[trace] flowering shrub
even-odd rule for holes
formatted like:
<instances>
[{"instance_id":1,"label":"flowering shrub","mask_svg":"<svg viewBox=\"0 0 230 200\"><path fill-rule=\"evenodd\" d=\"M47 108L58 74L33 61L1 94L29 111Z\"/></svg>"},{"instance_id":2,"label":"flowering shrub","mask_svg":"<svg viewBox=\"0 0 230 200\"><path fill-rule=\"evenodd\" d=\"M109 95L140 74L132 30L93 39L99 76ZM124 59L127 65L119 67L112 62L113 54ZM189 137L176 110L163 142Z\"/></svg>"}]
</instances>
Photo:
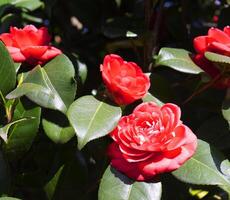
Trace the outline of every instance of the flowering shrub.
<instances>
[{"instance_id":1,"label":"flowering shrub","mask_svg":"<svg viewBox=\"0 0 230 200\"><path fill-rule=\"evenodd\" d=\"M24 0L0 1L0 73L0 146L0 200L18 200L22 199L45 200L79 199L84 200L153 200L230 199L230 164L229 160L230 146L230 83L230 53L229 3L224 1L172 1L151 1L147 0L121 1L107 0L97 1L83 0L58 1Z\"/></svg>"}]
</instances>

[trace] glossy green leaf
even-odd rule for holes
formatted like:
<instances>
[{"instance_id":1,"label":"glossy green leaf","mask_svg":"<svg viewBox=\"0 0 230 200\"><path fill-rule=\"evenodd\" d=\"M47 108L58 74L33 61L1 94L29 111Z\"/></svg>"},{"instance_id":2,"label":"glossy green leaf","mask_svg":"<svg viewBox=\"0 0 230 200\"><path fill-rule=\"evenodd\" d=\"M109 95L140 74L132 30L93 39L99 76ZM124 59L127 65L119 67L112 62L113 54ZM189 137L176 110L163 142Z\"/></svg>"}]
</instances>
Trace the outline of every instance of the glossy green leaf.
<instances>
[{"instance_id":1,"label":"glossy green leaf","mask_svg":"<svg viewBox=\"0 0 230 200\"><path fill-rule=\"evenodd\" d=\"M22 200L17 198L11 197L0 197L0 200Z\"/></svg>"},{"instance_id":2,"label":"glossy green leaf","mask_svg":"<svg viewBox=\"0 0 230 200\"><path fill-rule=\"evenodd\" d=\"M23 118L31 118L30 120L24 121L21 122L16 124L9 132L9 136L6 144L4 144L4 150L7 154L10 157L14 158L14 157L19 155L19 156L29 150L37 133L39 126L40 122L41 108L39 107L34 108L29 110L25 109L21 103L19 103L16 107L14 114L14 120L20 119Z\"/></svg>"},{"instance_id":3,"label":"glossy green leaf","mask_svg":"<svg viewBox=\"0 0 230 200\"><path fill-rule=\"evenodd\" d=\"M87 70L88 72L86 64L79 61L77 61L78 65L78 73L80 77L83 84L85 83L87 76Z\"/></svg>"},{"instance_id":4,"label":"glossy green leaf","mask_svg":"<svg viewBox=\"0 0 230 200\"><path fill-rule=\"evenodd\" d=\"M8 51L5 46L1 41L0 44L0 53L1 57L0 68L0 78L1 82L0 86L0 90L4 95L8 93L9 91L13 89L16 83L16 74L14 64L8 52Z\"/></svg>"},{"instance_id":5,"label":"glossy green leaf","mask_svg":"<svg viewBox=\"0 0 230 200\"><path fill-rule=\"evenodd\" d=\"M156 59L156 63L155 61L156 66L166 66L178 71L186 73L194 74L198 74L204 71L198 66L194 63L190 56L190 52L183 49L171 48L162 48L159 53Z\"/></svg>"},{"instance_id":6,"label":"glossy green leaf","mask_svg":"<svg viewBox=\"0 0 230 200\"><path fill-rule=\"evenodd\" d=\"M227 191L228 192L230 192L230 182L228 179L220 170L221 163L224 159L224 157L216 150L212 148L211 148L209 144L199 139L197 151L193 156L192 158L191 158L177 170L172 173L175 177L184 182L193 184L208 185L217 185L221 187Z\"/></svg>"},{"instance_id":7,"label":"glossy green leaf","mask_svg":"<svg viewBox=\"0 0 230 200\"><path fill-rule=\"evenodd\" d=\"M120 107L113 106L106 103L98 100L92 96L83 96L75 101L70 107L67 113L68 118L76 133L78 138L78 145L79 149L83 148L85 144L94 139L100 138L100 137L104 136L113 130L121 116L121 111Z\"/></svg>"},{"instance_id":8,"label":"glossy green leaf","mask_svg":"<svg viewBox=\"0 0 230 200\"><path fill-rule=\"evenodd\" d=\"M63 54L58 56L48 63L43 67L38 66L28 73L24 80L22 84L13 91L6 96L10 99L15 98L25 95L31 100L40 105L44 107L58 110L64 113L66 112L68 107L73 101L75 97L76 91L76 84L74 80L75 73L74 68L70 60Z\"/></svg>"},{"instance_id":9,"label":"glossy green leaf","mask_svg":"<svg viewBox=\"0 0 230 200\"><path fill-rule=\"evenodd\" d=\"M99 189L98 196L98 200L159 200L161 199L162 187L160 182L135 182L134 180L130 179L123 174L116 170L110 166L106 169L106 170L102 178Z\"/></svg>"},{"instance_id":10,"label":"glossy green leaf","mask_svg":"<svg viewBox=\"0 0 230 200\"><path fill-rule=\"evenodd\" d=\"M230 64L230 58L229 56L221 55L216 53L210 52L206 52L205 55L206 58L211 61L214 62L229 64Z\"/></svg>"},{"instance_id":11,"label":"glossy green leaf","mask_svg":"<svg viewBox=\"0 0 230 200\"><path fill-rule=\"evenodd\" d=\"M8 134L10 127L16 124L24 121L31 120L31 118L21 118L23 119L16 120L8 124L1 128L0 129L0 136L4 141L5 142L9 141L8 140Z\"/></svg>"},{"instance_id":12,"label":"glossy green leaf","mask_svg":"<svg viewBox=\"0 0 230 200\"><path fill-rule=\"evenodd\" d=\"M43 5L43 2L39 0L10 0L10 4L14 5L15 7L24 8L30 11L36 10L37 9Z\"/></svg>"},{"instance_id":13,"label":"glossy green leaf","mask_svg":"<svg viewBox=\"0 0 230 200\"><path fill-rule=\"evenodd\" d=\"M143 102L155 102L157 105L162 106L165 104L159 100L159 99L155 97L151 94L149 92L142 98Z\"/></svg>"},{"instance_id":14,"label":"glossy green leaf","mask_svg":"<svg viewBox=\"0 0 230 200\"><path fill-rule=\"evenodd\" d=\"M63 144L69 141L75 134L75 132L73 128L71 127L61 127L58 125L54 123L48 121L44 119L42 120L43 128L46 134L53 142Z\"/></svg>"}]
</instances>

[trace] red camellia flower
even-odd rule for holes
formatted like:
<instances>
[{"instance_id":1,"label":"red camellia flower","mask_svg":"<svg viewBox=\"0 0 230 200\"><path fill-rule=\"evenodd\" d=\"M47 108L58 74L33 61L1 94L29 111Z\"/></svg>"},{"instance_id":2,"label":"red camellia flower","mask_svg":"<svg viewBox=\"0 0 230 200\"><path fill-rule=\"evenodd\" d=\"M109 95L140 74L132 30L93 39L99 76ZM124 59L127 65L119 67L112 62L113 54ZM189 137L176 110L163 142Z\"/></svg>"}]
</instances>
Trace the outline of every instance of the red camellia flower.
<instances>
[{"instance_id":1,"label":"red camellia flower","mask_svg":"<svg viewBox=\"0 0 230 200\"><path fill-rule=\"evenodd\" d=\"M211 62L206 59L204 55L205 52L208 51L216 53L227 56L230 56L230 26L226 26L223 31L217 28L210 28L208 32L208 34L209 35L196 37L193 42L195 50L196 50L197 54L194 58L195 63L198 65L205 71L213 78L219 76L221 72L219 68L218 68ZM223 75L222 76L216 83L216 86L220 88L225 88L230 87L230 78Z\"/></svg>"},{"instance_id":2,"label":"red camellia flower","mask_svg":"<svg viewBox=\"0 0 230 200\"><path fill-rule=\"evenodd\" d=\"M180 121L181 112L179 107L173 104L169 103L166 104L161 107L152 102L143 103L136 107L132 114L121 118L117 126L110 134L114 141L109 147L108 152L113 167L127 175L130 178L141 181L150 179L158 174L172 171L178 168L194 154L197 146L197 139L191 130Z\"/></svg>"},{"instance_id":3,"label":"red camellia flower","mask_svg":"<svg viewBox=\"0 0 230 200\"><path fill-rule=\"evenodd\" d=\"M120 105L126 105L144 97L148 90L150 86L150 81L148 76L143 73L141 69L136 63L124 61L121 57L117 55L112 54L110 55L105 56L104 61L102 66L101 64L102 77L105 84L110 94L115 102Z\"/></svg>"},{"instance_id":4,"label":"red camellia flower","mask_svg":"<svg viewBox=\"0 0 230 200\"><path fill-rule=\"evenodd\" d=\"M56 48L49 45L50 40L51 38L48 32L47 28L43 27L39 29L32 25L28 25L23 28L24 29L19 29L15 27L11 27L10 29L10 33L4 33L0 35L0 39L3 41L7 48L11 56L15 62L26 62L33 65L40 64L42 64L62 53L59 49Z\"/></svg>"}]
</instances>

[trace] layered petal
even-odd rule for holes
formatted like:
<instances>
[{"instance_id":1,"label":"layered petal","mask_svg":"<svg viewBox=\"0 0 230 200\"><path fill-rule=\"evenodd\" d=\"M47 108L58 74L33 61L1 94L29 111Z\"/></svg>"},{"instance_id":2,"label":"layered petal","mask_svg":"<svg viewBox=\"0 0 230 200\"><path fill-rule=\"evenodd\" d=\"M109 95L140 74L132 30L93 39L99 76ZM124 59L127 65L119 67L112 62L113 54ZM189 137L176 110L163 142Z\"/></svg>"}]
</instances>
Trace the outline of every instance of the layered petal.
<instances>
[{"instance_id":1,"label":"layered petal","mask_svg":"<svg viewBox=\"0 0 230 200\"><path fill-rule=\"evenodd\" d=\"M110 94L110 95L115 102L120 105L124 105L129 104L143 97L146 93L150 86L150 82L148 77L143 73L141 69L136 63L124 61L120 56L113 54L105 56L103 63L104 64L100 66L100 69L102 73L102 77L105 84Z\"/></svg>"},{"instance_id":2,"label":"layered petal","mask_svg":"<svg viewBox=\"0 0 230 200\"><path fill-rule=\"evenodd\" d=\"M38 29L34 26L32 25L28 25L21 29L20 29L16 27L11 27L10 29L10 33L4 33L0 35L0 39L3 41L10 53L12 57L15 62L26 62L32 65L42 64L48 61L58 55L62 52L58 49L49 45L49 43L51 38L48 32L48 28L42 27Z\"/></svg>"},{"instance_id":3,"label":"layered petal","mask_svg":"<svg viewBox=\"0 0 230 200\"><path fill-rule=\"evenodd\" d=\"M131 178L139 181L148 180L161 173L172 171L178 168L194 154L197 146L197 138L187 126L183 125L180 119L181 113L180 109L177 105L169 103L161 107L152 102L143 103L136 107L131 115L122 117L117 126L110 134L114 141L110 146L108 150L109 157L111 158L111 165Z\"/></svg>"}]
</instances>

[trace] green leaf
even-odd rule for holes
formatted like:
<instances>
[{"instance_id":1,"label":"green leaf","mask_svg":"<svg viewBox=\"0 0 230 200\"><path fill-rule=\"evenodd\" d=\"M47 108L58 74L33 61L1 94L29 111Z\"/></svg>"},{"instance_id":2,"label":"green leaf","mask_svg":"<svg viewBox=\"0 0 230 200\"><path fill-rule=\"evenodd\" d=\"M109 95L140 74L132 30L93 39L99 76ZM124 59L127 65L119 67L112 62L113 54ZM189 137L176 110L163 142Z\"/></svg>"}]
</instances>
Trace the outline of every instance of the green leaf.
<instances>
[{"instance_id":1,"label":"green leaf","mask_svg":"<svg viewBox=\"0 0 230 200\"><path fill-rule=\"evenodd\" d=\"M47 184L46 184L44 188L46 192L47 196L49 200L53 199L53 197L55 193L56 188L58 184L58 182L62 173L64 166L65 165L62 165L55 174L52 179L51 178Z\"/></svg>"},{"instance_id":2,"label":"green leaf","mask_svg":"<svg viewBox=\"0 0 230 200\"><path fill-rule=\"evenodd\" d=\"M192 158L191 158L183 165L177 170L172 173L175 177L184 182L193 184L204 185L218 185L218 186L223 188L224 189L228 192L230 192L230 182L227 177L223 174L221 173L220 169L221 163L224 159L224 157L218 152L215 149L211 148L209 144L199 139L197 151L193 156Z\"/></svg>"},{"instance_id":3,"label":"green leaf","mask_svg":"<svg viewBox=\"0 0 230 200\"><path fill-rule=\"evenodd\" d=\"M159 100L159 99L155 97L151 94L149 92L142 98L143 102L155 102L157 105L162 106L165 104Z\"/></svg>"},{"instance_id":4,"label":"green leaf","mask_svg":"<svg viewBox=\"0 0 230 200\"><path fill-rule=\"evenodd\" d=\"M227 176L230 181L230 164L229 160L225 159L227 160L223 160L221 163L220 168L222 173Z\"/></svg>"},{"instance_id":5,"label":"green leaf","mask_svg":"<svg viewBox=\"0 0 230 200\"><path fill-rule=\"evenodd\" d=\"M54 123L48 121L44 119L42 121L43 127L47 136L55 143L63 144L68 142L75 134L75 132L73 128L71 127L61 127L58 125Z\"/></svg>"},{"instance_id":6,"label":"green leaf","mask_svg":"<svg viewBox=\"0 0 230 200\"><path fill-rule=\"evenodd\" d=\"M75 101L70 107L67 113L68 118L76 133L78 138L78 145L79 149L83 148L85 144L94 139L100 138L100 137L104 136L113 130L121 116L121 111L120 107L113 106L106 103L98 100L92 96L83 96Z\"/></svg>"},{"instance_id":7,"label":"green leaf","mask_svg":"<svg viewBox=\"0 0 230 200\"><path fill-rule=\"evenodd\" d=\"M87 76L87 72L88 72L86 64L81 62L78 60L77 59L78 67L78 73L80 77L83 84L85 83Z\"/></svg>"},{"instance_id":8,"label":"green leaf","mask_svg":"<svg viewBox=\"0 0 230 200\"><path fill-rule=\"evenodd\" d=\"M210 52L205 52L205 56L209 61L221 63L230 64L230 57L228 56L221 55L216 53Z\"/></svg>"},{"instance_id":9,"label":"green leaf","mask_svg":"<svg viewBox=\"0 0 230 200\"><path fill-rule=\"evenodd\" d=\"M155 61L156 66L166 66L178 71L186 73L194 74L198 74L204 71L198 66L194 63L190 56L191 53L190 52L183 49L171 48L161 48L161 49L156 59L156 63Z\"/></svg>"},{"instance_id":10,"label":"green leaf","mask_svg":"<svg viewBox=\"0 0 230 200\"><path fill-rule=\"evenodd\" d=\"M43 67L38 66L28 73L23 82L20 86L6 96L8 99L17 98L25 95L31 100L40 105L44 107L61 111L64 113L68 110L67 109L74 99L76 94L76 84L74 80L75 73L74 68L70 60L63 54L58 56L52 60Z\"/></svg>"},{"instance_id":11,"label":"green leaf","mask_svg":"<svg viewBox=\"0 0 230 200\"><path fill-rule=\"evenodd\" d=\"M23 119L16 120L8 124L1 128L0 129L0 137L5 141L3 142L8 142L8 138L7 140L9 130L11 126L24 121L31 120L31 118L21 118Z\"/></svg>"},{"instance_id":12,"label":"green leaf","mask_svg":"<svg viewBox=\"0 0 230 200\"><path fill-rule=\"evenodd\" d=\"M16 81L16 74L14 64L8 52L8 51L5 46L1 41L0 43L0 52L1 56L0 69L0 78L1 82L0 86L0 90L4 95L6 94L15 87Z\"/></svg>"},{"instance_id":13,"label":"green leaf","mask_svg":"<svg viewBox=\"0 0 230 200\"><path fill-rule=\"evenodd\" d=\"M30 120L24 121L21 122L16 124L9 132L9 136L7 141L8 142L4 144L4 150L10 159L11 158L15 158L15 156L20 156L27 151L28 151L32 144L38 130L40 122L41 109L40 107L36 107L32 109L26 110L20 102L16 107L15 109L14 116L14 120L20 119L23 118L30 118Z\"/></svg>"},{"instance_id":14,"label":"green leaf","mask_svg":"<svg viewBox=\"0 0 230 200\"><path fill-rule=\"evenodd\" d=\"M22 200L17 198L11 197L0 197L0 200Z\"/></svg>"},{"instance_id":15,"label":"green leaf","mask_svg":"<svg viewBox=\"0 0 230 200\"><path fill-rule=\"evenodd\" d=\"M106 169L106 170L103 176L100 184L98 196L98 200L159 200L161 199L162 187L160 182L147 182L149 183L143 182L135 182L134 180L130 179L110 166Z\"/></svg>"},{"instance_id":16,"label":"green leaf","mask_svg":"<svg viewBox=\"0 0 230 200\"><path fill-rule=\"evenodd\" d=\"M18 72L21 66L21 63L14 63L14 65L16 73Z\"/></svg>"},{"instance_id":17,"label":"green leaf","mask_svg":"<svg viewBox=\"0 0 230 200\"><path fill-rule=\"evenodd\" d=\"M44 3L39 0L31 0L33 1L29 0L10 0L10 3L16 7L20 8L24 8L30 11L33 11L37 9L43 5L43 4Z\"/></svg>"}]
</instances>

